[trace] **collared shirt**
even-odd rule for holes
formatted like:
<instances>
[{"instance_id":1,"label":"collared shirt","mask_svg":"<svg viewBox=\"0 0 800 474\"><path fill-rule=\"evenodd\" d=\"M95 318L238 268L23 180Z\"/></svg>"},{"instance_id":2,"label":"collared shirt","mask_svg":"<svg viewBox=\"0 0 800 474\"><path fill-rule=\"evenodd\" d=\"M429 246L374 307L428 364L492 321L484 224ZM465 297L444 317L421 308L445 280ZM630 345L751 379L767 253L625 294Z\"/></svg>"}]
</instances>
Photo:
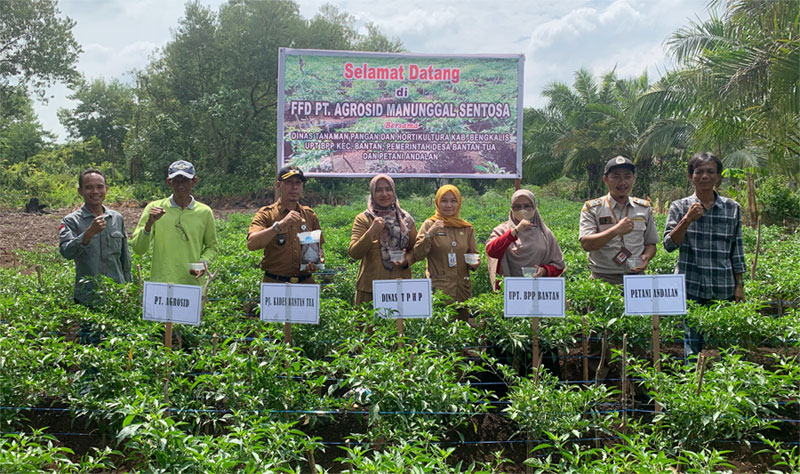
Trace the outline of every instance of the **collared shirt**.
<instances>
[{"instance_id":1,"label":"collared shirt","mask_svg":"<svg viewBox=\"0 0 800 474\"><path fill-rule=\"evenodd\" d=\"M150 247L151 241L153 248L150 281L192 285L197 285L202 282L189 273L189 264L201 262L211 263L217 255L217 240L213 212L210 207L197 201L192 197L190 204L185 208L181 208L170 195L170 197L149 203L144 210L131 240L131 248L138 254L144 254ZM151 209L156 206L163 208L166 212L153 224L150 232L146 232L145 228Z\"/></svg>"},{"instance_id":2,"label":"collared shirt","mask_svg":"<svg viewBox=\"0 0 800 474\"><path fill-rule=\"evenodd\" d=\"M477 253L477 247L473 227L444 227L430 234L430 238L425 236L435 221L426 220L422 225L417 235L413 253L413 260L420 261L427 258L426 269L426 276L431 279L432 287L440 290L458 301L464 301L472 296L470 272L464 257L464 253ZM455 265L450 265L450 253L455 254Z\"/></svg>"},{"instance_id":3,"label":"collared shirt","mask_svg":"<svg viewBox=\"0 0 800 474\"><path fill-rule=\"evenodd\" d=\"M379 240L373 240L367 231L375 218L362 211L354 220L348 253L352 259L360 260L359 272L357 278L356 289L361 292L372 293L372 282L376 280L399 279L397 278L407 279L411 278L411 265L415 262L413 250L417 235L416 225L412 222L409 231L409 242L406 250L406 257L409 267L394 266L390 269L386 269L383 264L381 254L381 245Z\"/></svg>"},{"instance_id":4,"label":"collared shirt","mask_svg":"<svg viewBox=\"0 0 800 474\"><path fill-rule=\"evenodd\" d=\"M616 225L618 221L627 216L634 224L633 231L623 236L615 236L600 249L589 252L589 268L594 273L617 274L624 274L630 272L626 265L620 265L614 262L613 258L619 253L623 246L634 256L639 256L644 252L645 246L658 244L659 239L651 207L649 201L629 196L626 203L620 204L609 194L603 197L592 200L586 202L582 210L580 220L579 240L589 235L602 232Z\"/></svg>"},{"instance_id":5,"label":"collared shirt","mask_svg":"<svg viewBox=\"0 0 800 474\"><path fill-rule=\"evenodd\" d=\"M292 209L285 207L280 199L273 204L263 207L256 213L248 230L248 236L253 233L268 229L288 215L291 210L297 211L301 216L302 222L281 226L281 233L271 240L263 250L263 257L260 263L261 269L275 275L288 277L311 274L308 272L300 272L300 266L302 262L301 247L297 234L303 232L321 229L317 215L310 207L298 204ZM322 244L325 239L321 239Z\"/></svg>"},{"instance_id":6,"label":"collared shirt","mask_svg":"<svg viewBox=\"0 0 800 474\"><path fill-rule=\"evenodd\" d=\"M663 240L664 247L669 253L679 248L679 256L675 273L685 274L687 296L694 299L721 300L729 299L734 295L735 285L734 275L746 272L742 239L741 212L739 204L732 200L721 196L715 192L715 202L700 218L689 225L681 246L677 246L669 235L688 212L691 204L702 201L695 194L671 203Z\"/></svg>"},{"instance_id":7,"label":"collared shirt","mask_svg":"<svg viewBox=\"0 0 800 474\"><path fill-rule=\"evenodd\" d=\"M84 234L96 216L84 205L79 209L64 217L59 227L60 253L65 258L75 260L75 276L74 299L85 304L91 304L97 301L97 280L93 278L101 275L106 276L118 283L131 282L131 263L124 223L122 215L103 206L103 215L107 223L105 229L93 236L87 245L83 245Z\"/></svg>"}]
</instances>

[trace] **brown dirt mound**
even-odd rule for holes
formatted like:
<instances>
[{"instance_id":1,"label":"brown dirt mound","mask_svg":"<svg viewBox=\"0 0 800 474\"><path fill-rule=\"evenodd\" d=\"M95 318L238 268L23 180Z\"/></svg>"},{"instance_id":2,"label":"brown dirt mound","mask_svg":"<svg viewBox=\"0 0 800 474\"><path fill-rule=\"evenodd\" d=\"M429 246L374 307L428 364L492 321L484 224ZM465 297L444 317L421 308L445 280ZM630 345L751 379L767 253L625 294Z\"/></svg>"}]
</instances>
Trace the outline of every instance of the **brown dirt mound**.
<instances>
[{"instance_id":1,"label":"brown dirt mound","mask_svg":"<svg viewBox=\"0 0 800 474\"><path fill-rule=\"evenodd\" d=\"M34 251L44 246L53 247L58 245L58 229L62 217L77 209L78 208L54 210L46 214L31 214L16 210L0 209L0 267L16 267L22 265L18 250ZM141 215L143 208L135 205L125 205L117 207L110 207L123 215L129 236L131 235ZM229 208L215 208L214 213L217 218L224 218L233 213L254 213L258 208L245 208L241 207Z\"/></svg>"}]
</instances>

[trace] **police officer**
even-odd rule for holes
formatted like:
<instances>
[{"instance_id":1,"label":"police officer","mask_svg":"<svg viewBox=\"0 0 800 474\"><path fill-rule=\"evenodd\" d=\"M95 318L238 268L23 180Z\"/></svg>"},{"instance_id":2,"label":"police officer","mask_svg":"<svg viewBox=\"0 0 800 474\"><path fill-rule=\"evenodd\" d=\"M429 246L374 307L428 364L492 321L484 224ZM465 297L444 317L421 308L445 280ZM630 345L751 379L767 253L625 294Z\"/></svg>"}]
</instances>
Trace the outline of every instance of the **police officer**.
<instances>
[{"instance_id":1,"label":"police officer","mask_svg":"<svg viewBox=\"0 0 800 474\"><path fill-rule=\"evenodd\" d=\"M261 268L264 272L263 282L314 283L312 272L317 271L317 265L308 262L301 272L302 257L301 252L301 245L297 235L303 232L321 229L318 218L312 208L298 204L306 179L300 168L291 165L284 167L279 171L276 184L280 197L275 203L261 208L254 217L247 234L247 248L252 251L262 249L264 254L260 264Z\"/></svg>"},{"instance_id":2,"label":"police officer","mask_svg":"<svg viewBox=\"0 0 800 474\"><path fill-rule=\"evenodd\" d=\"M589 252L589 262L592 278L598 278L613 284L623 284L623 275L642 273L655 254L658 237L650 202L639 198L629 196L634 184L636 168L629 158L617 156L606 163L602 180L609 191L607 195L590 201L586 201L581 213L579 239L584 250Z\"/></svg>"}]
</instances>

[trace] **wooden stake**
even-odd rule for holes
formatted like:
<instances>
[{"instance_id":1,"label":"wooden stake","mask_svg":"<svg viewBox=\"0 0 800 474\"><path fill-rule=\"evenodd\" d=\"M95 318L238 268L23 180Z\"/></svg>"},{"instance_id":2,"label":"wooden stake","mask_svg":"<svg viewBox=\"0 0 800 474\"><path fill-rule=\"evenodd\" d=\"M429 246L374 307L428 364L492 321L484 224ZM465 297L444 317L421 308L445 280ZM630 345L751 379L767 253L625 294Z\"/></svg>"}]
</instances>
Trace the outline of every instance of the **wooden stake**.
<instances>
[{"instance_id":1,"label":"wooden stake","mask_svg":"<svg viewBox=\"0 0 800 474\"><path fill-rule=\"evenodd\" d=\"M604 365L605 361L605 357L607 348L607 330L604 330L601 343L601 354L599 363L596 371L595 378L595 386L599 385L599 376L600 371Z\"/></svg>"},{"instance_id":2,"label":"wooden stake","mask_svg":"<svg viewBox=\"0 0 800 474\"><path fill-rule=\"evenodd\" d=\"M514 184L515 187L515 191L519 190L521 187L521 180L519 179L515 179Z\"/></svg>"},{"instance_id":3,"label":"wooden stake","mask_svg":"<svg viewBox=\"0 0 800 474\"><path fill-rule=\"evenodd\" d=\"M583 333L582 334L583 372L583 380L588 382L589 372L589 336L590 332L588 326L588 322L584 314L582 318Z\"/></svg>"},{"instance_id":4,"label":"wooden stake","mask_svg":"<svg viewBox=\"0 0 800 474\"><path fill-rule=\"evenodd\" d=\"M698 384L696 392L698 396L701 392L703 379L704 375L705 363L706 360L704 355L701 352L698 356L698 362L697 360L698 368Z\"/></svg>"},{"instance_id":5,"label":"wooden stake","mask_svg":"<svg viewBox=\"0 0 800 474\"><path fill-rule=\"evenodd\" d=\"M403 341L404 337L404 319L402 318L397 318L396 321L398 336L398 347L403 347L404 343Z\"/></svg>"},{"instance_id":6,"label":"wooden stake","mask_svg":"<svg viewBox=\"0 0 800 474\"><path fill-rule=\"evenodd\" d=\"M652 329L653 333L652 338L652 356L654 367L658 373L661 371L660 353L660 319L659 315L652 315Z\"/></svg>"},{"instance_id":7,"label":"wooden stake","mask_svg":"<svg viewBox=\"0 0 800 474\"><path fill-rule=\"evenodd\" d=\"M754 281L756 274L756 270L760 251L761 233L761 216L759 216L757 222L757 239L754 253L754 257L751 265L750 272L750 278Z\"/></svg>"},{"instance_id":8,"label":"wooden stake","mask_svg":"<svg viewBox=\"0 0 800 474\"><path fill-rule=\"evenodd\" d=\"M621 379L623 414L623 431L627 430L627 391L627 334L623 334L622 345L622 368Z\"/></svg>"},{"instance_id":9,"label":"wooden stake","mask_svg":"<svg viewBox=\"0 0 800 474\"><path fill-rule=\"evenodd\" d=\"M539 318L535 317L531 319L532 339L532 367L538 371L541 361L540 362L539 335Z\"/></svg>"},{"instance_id":10,"label":"wooden stake","mask_svg":"<svg viewBox=\"0 0 800 474\"><path fill-rule=\"evenodd\" d=\"M317 472L315 459L313 450L309 448L308 452L309 456L309 461L311 472L312 474L316 474Z\"/></svg>"},{"instance_id":11,"label":"wooden stake","mask_svg":"<svg viewBox=\"0 0 800 474\"><path fill-rule=\"evenodd\" d=\"M284 334L284 342L288 345L293 345L292 335L291 328L291 324L285 321L283 330Z\"/></svg>"},{"instance_id":12,"label":"wooden stake","mask_svg":"<svg viewBox=\"0 0 800 474\"><path fill-rule=\"evenodd\" d=\"M172 348L172 339L173 323L171 322L166 322L165 325L165 329L164 344L167 349L171 350Z\"/></svg>"},{"instance_id":13,"label":"wooden stake","mask_svg":"<svg viewBox=\"0 0 800 474\"><path fill-rule=\"evenodd\" d=\"M38 284L41 289L43 286L43 282L42 269L41 265L38 264L34 267L37 274Z\"/></svg>"},{"instance_id":14,"label":"wooden stake","mask_svg":"<svg viewBox=\"0 0 800 474\"><path fill-rule=\"evenodd\" d=\"M661 372L660 347L660 315L652 315L652 357L654 367L657 372ZM659 413L663 410L659 403L654 401L654 412Z\"/></svg>"}]
</instances>

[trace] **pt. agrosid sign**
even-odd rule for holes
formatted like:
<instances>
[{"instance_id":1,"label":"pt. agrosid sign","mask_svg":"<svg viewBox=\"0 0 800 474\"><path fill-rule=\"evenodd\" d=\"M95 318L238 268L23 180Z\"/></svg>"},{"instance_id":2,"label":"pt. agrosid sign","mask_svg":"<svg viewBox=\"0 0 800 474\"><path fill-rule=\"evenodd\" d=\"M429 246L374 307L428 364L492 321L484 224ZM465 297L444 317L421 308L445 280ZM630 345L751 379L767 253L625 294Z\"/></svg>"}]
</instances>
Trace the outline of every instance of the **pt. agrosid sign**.
<instances>
[{"instance_id":1,"label":"pt. agrosid sign","mask_svg":"<svg viewBox=\"0 0 800 474\"><path fill-rule=\"evenodd\" d=\"M625 315L678 315L687 313L685 286L685 274L671 274L669 275L624 275L624 289Z\"/></svg>"},{"instance_id":2,"label":"pt. agrosid sign","mask_svg":"<svg viewBox=\"0 0 800 474\"><path fill-rule=\"evenodd\" d=\"M313 284L266 283L261 283L260 303L261 311L260 320L266 322L276 322L310 324L319 324L320 285Z\"/></svg>"},{"instance_id":3,"label":"pt. agrosid sign","mask_svg":"<svg viewBox=\"0 0 800 474\"><path fill-rule=\"evenodd\" d=\"M373 306L376 312L387 318L428 318L432 316L432 306L431 283L430 279L399 279L395 280L373 280Z\"/></svg>"},{"instance_id":4,"label":"pt. agrosid sign","mask_svg":"<svg viewBox=\"0 0 800 474\"><path fill-rule=\"evenodd\" d=\"M202 297L202 287L193 285L187 285L156 282L145 282L143 294L143 319L148 321L180 323L180 324L199 325L201 317Z\"/></svg>"},{"instance_id":5,"label":"pt. agrosid sign","mask_svg":"<svg viewBox=\"0 0 800 474\"><path fill-rule=\"evenodd\" d=\"M507 277L503 279L504 291L504 317L565 317L565 278L541 278Z\"/></svg>"}]
</instances>

